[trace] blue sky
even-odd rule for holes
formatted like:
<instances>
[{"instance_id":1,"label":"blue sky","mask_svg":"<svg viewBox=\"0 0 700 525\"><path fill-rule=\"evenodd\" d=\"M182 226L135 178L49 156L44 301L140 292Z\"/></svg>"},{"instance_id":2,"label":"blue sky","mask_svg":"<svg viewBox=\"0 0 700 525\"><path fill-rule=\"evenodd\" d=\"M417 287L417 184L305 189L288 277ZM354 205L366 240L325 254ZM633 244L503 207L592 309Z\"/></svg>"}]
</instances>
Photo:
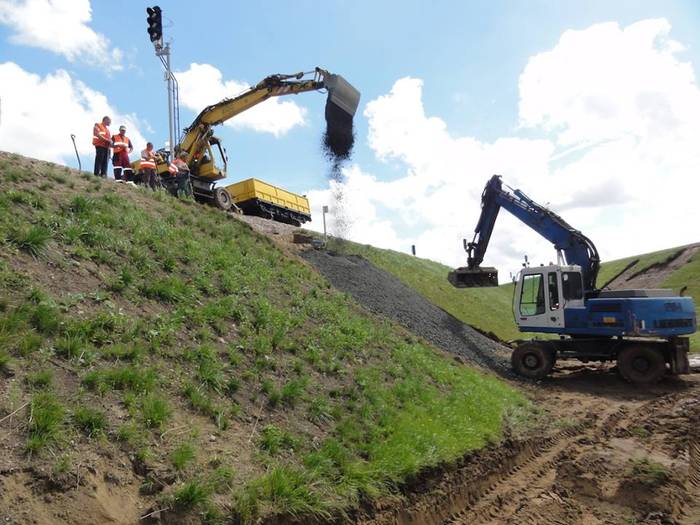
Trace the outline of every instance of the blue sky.
<instances>
[{"instance_id":1,"label":"blue sky","mask_svg":"<svg viewBox=\"0 0 700 525\"><path fill-rule=\"evenodd\" d=\"M487 145L506 137L550 141L555 151L547 160L550 177L563 164L573 170L573 162L592 152L588 149L559 161L556 154L565 149L555 131L542 125L522 126L520 77L534 56L555 49L566 31L582 31L604 22L615 22L622 28L643 20L664 19L671 27L669 38L686 48L675 52L674 60L696 68L700 59L700 4L692 1L461 1L330 1L268 2L259 7L250 2L209 1L193 10L191 2L162 1L166 40L172 40L174 71L186 71L192 63L208 64L219 70L224 81L255 83L268 74L309 70L318 65L343 75L363 93L356 120L357 140L353 166L377 183L399 181L422 169L401 154L381 154L369 136L370 118L365 114L366 104L389 94L397 81L407 77L422 80L420 99L425 116L440 118L450 137L467 137ZM17 41L18 20L8 19L7 10L28 5L25 0L0 0L0 63L14 63L28 73L44 77L61 70L107 98L110 106L121 114L131 114L142 136L160 146L167 137L167 113L162 69L146 33L145 8L154 3L90 1L92 18L83 23L108 42L108 49L120 48L122 70L114 71L92 59L71 57ZM220 127L216 133L224 140L230 157L229 174L231 181L256 176L299 192L318 190L318 199L327 191L326 166L320 152L325 95L309 93L291 99L306 110L305 124L278 136L245 128ZM406 250L431 229L409 219L395 220L391 204L377 198L372 207L377 222L391 222L392 235L377 239L358 230L357 239ZM485 170L471 175L475 180L463 197L470 211L478 191L491 173ZM619 216L609 210L597 210L595 228L618 222ZM473 210L459 216L466 234L477 220ZM183 106L180 125L186 126L197 113ZM433 257L450 263L455 251L439 253ZM84 127L72 131L89 142L90 129ZM513 258L503 246L501 259L512 266ZM77 165L69 149L60 157L72 165ZM525 186L537 200L539 185ZM601 250L611 256L626 255L617 249ZM89 145L84 154L83 165L91 163ZM0 85L4 111L9 96ZM656 248L659 242L645 242L639 248ZM41 125L52 127L57 114ZM24 151L39 157L42 151ZM49 0L29 0L41 4ZM0 150L3 136L0 124Z\"/></svg>"}]
</instances>

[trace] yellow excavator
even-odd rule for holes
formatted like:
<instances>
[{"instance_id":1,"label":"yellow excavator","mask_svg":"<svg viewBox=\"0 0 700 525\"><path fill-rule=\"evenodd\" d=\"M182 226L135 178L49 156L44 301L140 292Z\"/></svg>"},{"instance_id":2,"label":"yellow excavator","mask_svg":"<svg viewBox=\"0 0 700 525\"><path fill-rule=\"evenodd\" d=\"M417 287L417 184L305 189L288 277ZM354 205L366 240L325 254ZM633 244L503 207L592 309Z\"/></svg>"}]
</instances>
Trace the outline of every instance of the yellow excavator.
<instances>
[{"instance_id":1,"label":"yellow excavator","mask_svg":"<svg viewBox=\"0 0 700 525\"><path fill-rule=\"evenodd\" d=\"M303 73L270 75L254 86L234 98L223 100L202 110L189 127L185 128L181 141L175 148L176 155L183 151L187 152L193 194L196 200L212 204L224 210L231 209L232 199L226 188L216 186L216 182L226 178L227 160L226 152L218 138L214 135L213 128L272 97L297 94L312 91L327 91L326 114L340 112L348 117L350 124L359 104L360 93L342 77L317 67L313 72ZM169 175L170 159L162 153L157 160L156 172L166 180ZM140 172L140 160L131 164L135 173Z\"/></svg>"}]
</instances>

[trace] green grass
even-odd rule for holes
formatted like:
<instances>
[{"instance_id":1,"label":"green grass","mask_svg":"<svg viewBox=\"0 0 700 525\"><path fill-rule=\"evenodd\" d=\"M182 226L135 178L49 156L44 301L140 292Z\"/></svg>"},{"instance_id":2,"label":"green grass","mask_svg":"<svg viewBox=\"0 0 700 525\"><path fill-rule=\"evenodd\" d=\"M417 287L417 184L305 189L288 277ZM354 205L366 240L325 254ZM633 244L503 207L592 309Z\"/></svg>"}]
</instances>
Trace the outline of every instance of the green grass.
<instances>
[{"instance_id":1,"label":"green grass","mask_svg":"<svg viewBox=\"0 0 700 525\"><path fill-rule=\"evenodd\" d=\"M20 228L11 230L8 235L8 240L11 244L37 258L45 249L51 237L51 233L46 227L34 225L36 226Z\"/></svg>"},{"instance_id":2,"label":"green grass","mask_svg":"<svg viewBox=\"0 0 700 525\"><path fill-rule=\"evenodd\" d=\"M85 386L102 394L114 389L121 390L126 390L139 393L150 392L154 387L156 383L156 375L155 371L148 369L144 369L130 365L129 366L108 368L99 370L94 370L86 374L82 381Z\"/></svg>"},{"instance_id":3,"label":"green grass","mask_svg":"<svg viewBox=\"0 0 700 525\"><path fill-rule=\"evenodd\" d=\"M176 470L181 471L195 459L195 450L192 444L188 443L183 443L174 449L170 454L170 460Z\"/></svg>"},{"instance_id":4,"label":"green grass","mask_svg":"<svg viewBox=\"0 0 700 525\"><path fill-rule=\"evenodd\" d=\"M77 429L100 439L81 439L81 450L93 455L108 439L148 467L167 465L185 472L198 466L197 478L168 490L179 508L198 508L198 516L234 521L230 508L239 516L295 515L300 523L350 509L362 498L388 494L405 478L436 464L451 461L501 437L506 415L516 412L526 419L530 407L519 392L492 376L471 369L419 342L392 324L368 314L305 265L285 256L270 240L253 233L248 226L215 209L115 185L70 177L76 191L55 182L50 198L37 199L41 176L7 182L7 189L33 198L0 196L0 245L0 278L0 357L10 360L19 379L2 394L4 405L18 407L31 395L38 412L54 423L7 427L9 432L33 440L30 451L48 445L55 458L65 454ZM44 256L36 259L9 240L11 232L28 230L39 225L51 233ZM205 463L211 456L236 466L236 477ZM197 458L190 460L188 447L178 448L186 432ZM64 407L79 401L84 410L73 409L68 428ZM444 267L433 274L447 285ZM51 371L55 380L28 374Z\"/></svg>"},{"instance_id":5,"label":"green grass","mask_svg":"<svg viewBox=\"0 0 700 525\"><path fill-rule=\"evenodd\" d=\"M260 448L268 452L272 455L276 455L280 450L292 450L298 446L298 439L297 439L289 433L273 425L267 425L261 430Z\"/></svg>"},{"instance_id":6,"label":"green grass","mask_svg":"<svg viewBox=\"0 0 700 525\"><path fill-rule=\"evenodd\" d=\"M38 389L46 389L50 387L52 383L53 379L53 371L48 369L29 374L26 379L27 383L32 387Z\"/></svg>"},{"instance_id":7,"label":"green grass","mask_svg":"<svg viewBox=\"0 0 700 525\"><path fill-rule=\"evenodd\" d=\"M151 394L148 394L142 401L140 409L141 418L145 426L151 428L161 428L166 421L169 420L172 414L172 409L169 403L165 398Z\"/></svg>"},{"instance_id":8,"label":"green grass","mask_svg":"<svg viewBox=\"0 0 700 525\"><path fill-rule=\"evenodd\" d=\"M89 436L94 436L103 433L107 426L107 421L105 413L100 410L88 407L80 407L75 411L74 418L76 426L86 434Z\"/></svg>"},{"instance_id":9,"label":"green grass","mask_svg":"<svg viewBox=\"0 0 700 525\"><path fill-rule=\"evenodd\" d=\"M178 489L175 492L173 497L176 507L180 509L191 509L203 506L208 502L211 493L210 488L206 486L203 482L197 480L193 480L188 482Z\"/></svg>"},{"instance_id":10,"label":"green grass","mask_svg":"<svg viewBox=\"0 0 700 525\"><path fill-rule=\"evenodd\" d=\"M65 410L59 399L54 394L48 393L37 393L32 398L30 406L28 426L29 430L29 436L26 445L27 452L36 452L52 442L59 440L62 434L62 429L65 417Z\"/></svg>"},{"instance_id":11,"label":"green grass","mask_svg":"<svg viewBox=\"0 0 700 525\"><path fill-rule=\"evenodd\" d=\"M669 471L664 465L651 461L647 458L630 460L629 470L628 475L632 478L646 485L655 486L665 483L670 477Z\"/></svg>"}]
</instances>

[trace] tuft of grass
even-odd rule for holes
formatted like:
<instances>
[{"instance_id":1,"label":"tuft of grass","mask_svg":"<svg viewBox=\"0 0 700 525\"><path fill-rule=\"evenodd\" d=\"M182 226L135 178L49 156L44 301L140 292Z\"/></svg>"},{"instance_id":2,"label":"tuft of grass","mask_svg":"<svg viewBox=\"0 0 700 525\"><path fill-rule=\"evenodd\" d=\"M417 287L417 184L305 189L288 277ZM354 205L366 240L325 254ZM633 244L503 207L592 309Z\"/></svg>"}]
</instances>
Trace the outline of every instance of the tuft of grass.
<instances>
[{"instance_id":1,"label":"tuft of grass","mask_svg":"<svg viewBox=\"0 0 700 525\"><path fill-rule=\"evenodd\" d=\"M128 366L90 371L83 379L83 384L89 388L103 394L112 389L123 390L139 393L146 393L152 391L156 383L156 374L154 370L150 369L143 369L132 365Z\"/></svg>"},{"instance_id":2,"label":"tuft of grass","mask_svg":"<svg viewBox=\"0 0 700 525\"><path fill-rule=\"evenodd\" d=\"M669 471L664 465L651 461L647 458L631 460L630 461L629 473L632 478L646 485L653 486L657 486L666 482L670 477Z\"/></svg>"},{"instance_id":3,"label":"tuft of grass","mask_svg":"<svg viewBox=\"0 0 700 525\"><path fill-rule=\"evenodd\" d=\"M106 415L102 411L88 407L80 407L75 411L74 418L76 426L90 437L103 433L107 426L107 422Z\"/></svg>"},{"instance_id":4,"label":"tuft of grass","mask_svg":"<svg viewBox=\"0 0 700 525\"><path fill-rule=\"evenodd\" d=\"M29 374L26 379L28 385L34 388L39 389L47 389L50 387L53 380L53 372L50 370L43 370L35 373Z\"/></svg>"},{"instance_id":5,"label":"tuft of grass","mask_svg":"<svg viewBox=\"0 0 700 525\"><path fill-rule=\"evenodd\" d=\"M302 397L305 391L307 380L306 378L297 378L289 381L281 388L280 397L281 402L288 406L292 407L295 406Z\"/></svg>"},{"instance_id":6,"label":"tuft of grass","mask_svg":"<svg viewBox=\"0 0 700 525\"><path fill-rule=\"evenodd\" d=\"M181 471L190 463L195 459L195 450L191 443L183 443L173 450L170 455L170 460L177 471Z\"/></svg>"},{"instance_id":7,"label":"tuft of grass","mask_svg":"<svg viewBox=\"0 0 700 525\"><path fill-rule=\"evenodd\" d=\"M10 354L4 349L0 349L0 371L6 372L10 370L12 361Z\"/></svg>"},{"instance_id":8,"label":"tuft of grass","mask_svg":"<svg viewBox=\"0 0 700 525\"><path fill-rule=\"evenodd\" d=\"M191 509L203 506L208 503L211 491L209 487L204 483L198 480L191 480L175 491L173 499L177 508L182 509Z\"/></svg>"},{"instance_id":9,"label":"tuft of grass","mask_svg":"<svg viewBox=\"0 0 700 525\"><path fill-rule=\"evenodd\" d=\"M293 450L298 447L298 441L294 436L274 425L267 425L262 430L261 434L261 439L259 444L260 448L268 452L272 455L276 455L281 450Z\"/></svg>"},{"instance_id":10,"label":"tuft of grass","mask_svg":"<svg viewBox=\"0 0 700 525\"><path fill-rule=\"evenodd\" d=\"M143 398L140 409L142 420L145 426L151 428L159 428L172 416L172 410L169 404L164 398L150 394Z\"/></svg>"},{"instance_id":11,"label":"tuft of grass","mask_svg":"<svg viewBox=\"0 0 700 525\"><path fill-rule=\"evenodd\" d=\"M62 321L61 316L58 310L55 306L45 303L40 303L35 306L32 312L30 321L33 327L39 332L45 335L50 336L56 334L58 331Z\"/></svg>"},{"instance_id":12,"label":"tuft of grass","mask_svg":"<svg viewBox=\"0 0 700 525\"><path fill-rule=\"evenodd\" d=\"M39 225L35 225L28 228L19 228L11 230L8 235L8 241L19 249L31 255L36 258L46 249L48 243L52 236L51 232L46 227Z\"/></svg>"},{"instance_id":13,"label":"tuft of grass","mask_svg":"<svg viewBox=\"0 0 700 525\"><path fill-rule=\"evenodd\" d=\"M228 427L228 422L225 409L214 402L206 393L201 391L201 389L188 382L183 389L183 394L193 408L199 412L211 417L220 429L224 429Z\"/></svg>"},{"instance_id":14,"label":"tuft of grass","mask_svg":"<svg viewBox=\"0 0 700 525\"><path fill-rule=\"evenodd\" d=\"M276 407L280 403L282 396L281 392L270 379L265 379L260 387L267 397L268 402L268 406L272 407Z\"/></svg>"},{"instance_id":15,"label":"tuft of grass","mask_svg":"<svg viewBox=\"0 0 700 525\"><path fill-rule=\"evenodd\" d=\"M43 392L35 394L31 400L28 425L29 429L29 437L26 446L27 452L36 452L51 442L55 441L60 437L65 415L65 409L56 396L50 393Z\"/></svg>"},{"instance_id":16,"label":"tuft of grass","mask_svg":"<svg viewBox=\"0 0 700 525\"><path fill-rule=\"evenodd\" d=\"M54 349L56 354L67 359L72 359L80 357L86 349L86 344L80 338L73 336L67 336L57 339L54 343Z\"/></svg>"},{"instance_id":17,"label":"tuft of grass","mask_svg":"<svg viewBox=\"0 0 700 525\"><path fill-rule=\"evenodd\" d=\"M117 431L117 439L120 441L125 443L134 448L144 446L147 438L142 430L133 422L129 422L119 427Z\"/></svg>"},{"instance_id":18,"label":"tuft of grass","mask_svg":"<svg viewBox=\"0 0 700 525\"><path fill-rule=\"evenodd\" d=\"M267 503L273 513L290 516L295 519L305 519L317 522L327 521L332 517L327 503L323 501L319 494L313 491L311 481L304 472L287 467L279 466L264 476L248 484L239 496L235 504L235 510L243 522L249 522L258 514L261 501Z\"/></svg>"}]
</instances>

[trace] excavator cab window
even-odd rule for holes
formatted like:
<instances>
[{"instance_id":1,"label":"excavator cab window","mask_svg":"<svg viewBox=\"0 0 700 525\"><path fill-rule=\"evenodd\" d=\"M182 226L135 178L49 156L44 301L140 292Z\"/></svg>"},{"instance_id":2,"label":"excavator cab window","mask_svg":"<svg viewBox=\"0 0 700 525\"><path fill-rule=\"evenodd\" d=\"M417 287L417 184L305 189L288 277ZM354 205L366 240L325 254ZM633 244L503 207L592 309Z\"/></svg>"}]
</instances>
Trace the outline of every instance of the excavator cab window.
<instances>
[{"instance_id":1,"label":"excavator cab window","mask_svg":"<svg viewBox=\"0 0 700 525\"><path fill-rule=\"evenodd\" d=\"M579 300L583 298L583 289L581 273L577 272L562 272L562 285L564 300Z\"/></svg>"},{"instance_id":2,"label":"excavator cab window","mask_svg":"<svg viewBox=\"0 0 700 525\"><path fill-rule=\"evenodd\" d=\"M545 313L544 288L544 284L543 273L524 275L523 277L520 300L520 313L525 316L539 315Z\"/></svg>"},{"instance_id":3,"label":"excavator cab window","mask_svg":"<svg viewBox=\"0 0 700 525\"><path fill-rule=\"evenodd\" d=\"M558 310L560 305L559 302L559 289L557 276L557 272L548 272L548 287L549 309L552 310Z\"/></svg>"}]
</instances>

